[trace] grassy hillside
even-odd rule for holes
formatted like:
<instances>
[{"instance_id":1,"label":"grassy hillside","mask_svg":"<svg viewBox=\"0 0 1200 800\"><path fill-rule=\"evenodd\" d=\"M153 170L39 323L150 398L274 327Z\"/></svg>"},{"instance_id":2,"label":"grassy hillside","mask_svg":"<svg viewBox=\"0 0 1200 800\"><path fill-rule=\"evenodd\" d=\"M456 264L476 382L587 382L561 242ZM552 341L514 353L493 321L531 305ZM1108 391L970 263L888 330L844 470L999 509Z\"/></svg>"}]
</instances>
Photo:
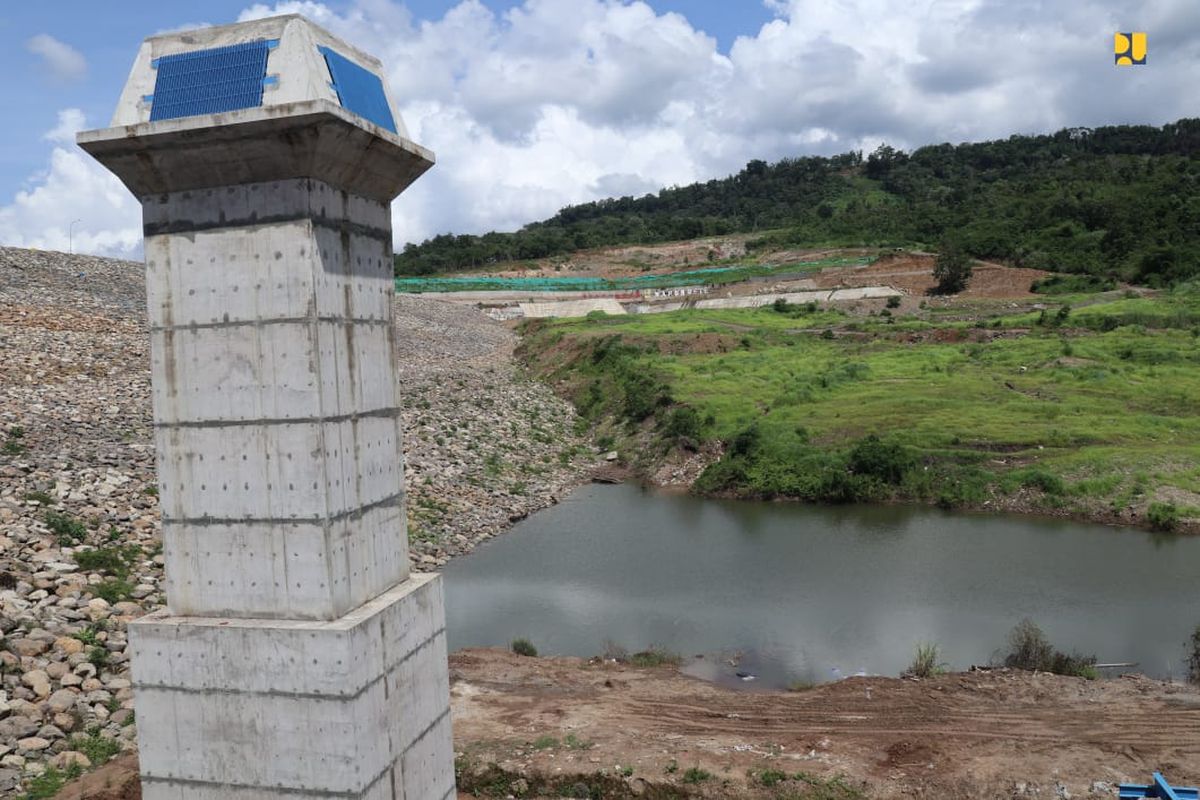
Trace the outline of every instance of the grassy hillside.
<instances>
[{"instance_id":1,"label":"grassy hillside","mask_svg":"<svg viewBox=\"0 0 1200 800\"><path fill-rule=\"evenodd\" d=\"M1200 339L1200 294L1193 285L1149 299L1110 292L1100 295L1059 295L1042 311L1014 314L1007 304L954 305L852 316L838 311L792 306L527 323L523 354L535 372L557 383L590 422L647 471L671 453L723 444L724 457L710 465L693 488L703 493L830 502L900 499L955 506L1050 510L1094 518L1145 522L1162 529L1187 527L1189 518L1200 517Z\"/></svg>"},{"instance_id":2,"label":"grassy hillside","mask_svg":"<svg viewBox=\"0 0 1200 800\"><path fill-rule=\"evenodd\" d=\"M1047 136L1017 136L985 143L927 146L906 154L884 145L865 158L859 151L836 156L787 159L771 165L753 160L737 175L635 198L623 197L565 208L553 217L513 233L437 237L396 255L397 274L430 274L477 268L501 261L539 258L586 248L622 244L644 244L739 232L771 231L752 244L817 246L938 245L951 240L973 256L1044 269L1115 277L1155 286L1169 285L1200 274L1200 119L1187 119L1161 127L1133 126L1067 129Z\"/></svg>"}]
</instances>

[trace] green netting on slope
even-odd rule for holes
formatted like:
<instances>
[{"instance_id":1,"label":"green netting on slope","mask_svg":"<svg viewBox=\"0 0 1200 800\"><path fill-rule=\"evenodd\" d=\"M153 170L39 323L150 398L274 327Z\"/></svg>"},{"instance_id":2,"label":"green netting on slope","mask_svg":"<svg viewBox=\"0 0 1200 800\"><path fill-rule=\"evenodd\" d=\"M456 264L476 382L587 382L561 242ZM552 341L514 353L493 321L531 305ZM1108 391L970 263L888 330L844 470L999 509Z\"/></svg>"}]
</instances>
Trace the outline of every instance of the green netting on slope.
<instances>
[{"instance_id":1,"label":"green netting on slope","mask_svg":"<svg viewBox=\"0 0 1200 800\"><path fill-rule=\"evenodd\" d=\"M402 277L396 279L396 291L410 293L471 291L632 291L658 288L722 284L736 282L752 278L800 273L836 266L864 266L875 261L870 257L839 257L779 266L775 265L735 265L695 269L663 274L651 274L612 278L565 276L530 277L458 276Z\"/></svg>"}]
</instances>

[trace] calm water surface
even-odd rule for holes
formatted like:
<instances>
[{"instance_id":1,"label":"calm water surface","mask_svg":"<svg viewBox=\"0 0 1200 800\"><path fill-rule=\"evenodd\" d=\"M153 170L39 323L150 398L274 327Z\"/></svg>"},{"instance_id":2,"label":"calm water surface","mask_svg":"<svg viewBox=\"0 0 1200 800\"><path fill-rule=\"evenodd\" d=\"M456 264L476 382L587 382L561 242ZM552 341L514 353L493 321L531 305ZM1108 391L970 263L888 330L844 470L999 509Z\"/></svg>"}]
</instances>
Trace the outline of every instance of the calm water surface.
<instances>
[{"instance_id":1,"label":"calm water surface","mask_svg":"<svg viewBox=\"0 0 1200 800\"><path fill-rule=\"evenodd\" d=\"M828 507L711 500L649 492L633 486L590 485L519 524L513 531L450 563L444 570L450 647L503 646L518 637L530 638L543 654L597 655L610 640L632 651L658 645L686 655L690 672L720 682L767 688L798 680L821 681L857 673L896 675L908 665L917 642L936 642L952 668L985 663L1003 646L1008 631L1025 616L1035 620L1058 648L1096 654L1102 662L1139 661L1141 671L1160 677L1182 675L1183 642L1200 621L1200 538L1165 538L1134 530L1041 519L956 514L927 509L864 506ZM736 672L756 675L754 684L739 682Z\"/></svg>"}]
</instances>

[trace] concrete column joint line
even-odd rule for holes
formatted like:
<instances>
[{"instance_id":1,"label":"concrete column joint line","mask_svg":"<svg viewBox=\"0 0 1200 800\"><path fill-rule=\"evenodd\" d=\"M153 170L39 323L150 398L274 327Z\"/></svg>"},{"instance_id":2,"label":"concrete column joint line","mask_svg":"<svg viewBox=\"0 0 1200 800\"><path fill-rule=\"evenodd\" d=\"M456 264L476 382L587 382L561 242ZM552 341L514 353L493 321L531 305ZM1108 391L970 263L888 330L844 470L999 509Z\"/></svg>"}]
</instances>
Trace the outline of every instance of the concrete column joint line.
<instances>
[{"instance_id":1,"label":"concrete column joint line","mask_svg":"<svg viewBox=\"0 0 1200 800\"><path fill-rule=\"evenodd\" d=\"M362 798L392 770L394 764L389 764L364 787L356 791L338 791L326 789L308 789L299 787L244 784L197 779L160 776L142 773L141 778L143 782L154 782L166 784L178 784L188 786L219 788L230 790L248 790L283 795L298 795L324 797Z\"/></svg>"},{"instance_id":2,"label":"concrete column joint line","mask_svg":"<svg viewBox=\"0 0 1200 800\"><path fill-rule=\"evenodd\" d=\"M177 234L185 234L222 231L243 228L254 228L308 221L316 227L341 233L347 233L373 239L391 241L391 233L378 227L353 222L349 220L317 215L308 210L291 214L284 214L260 217L255 215L239 219L204 222L194 222L186 220L179 220L157 223L147 223L143 225L144 237Z\"/></svg>"},{"instance_id":3,"label":"concrete column joint line","mask_svg":"<svg viewBox=\"0 0 1200 800\"><path fill-rule=\"evenodd\" d=\"M331 515L298 516L277 518L253 517L220 518L214 517L180 518L162 517L163 524L189 525L201 527L223 525L250 525L255 524L284 525L296 523L329 523L361 518L366 512L380 508L399 505L403 502L404 492L402 491L379 500L350 510Z\"/></svg>"},{"instance_id":4,"label":"concrete column joint line","mask_svg":"<svg viewBox=\"0 0 1200 800\"><path fill-rule=\"evenodd\" d=\"M414 747L418 744L445 719L450 716L450 710L448 706L443 712L420 733L409 745L403 752L402 756L408 753Z\"/></svg>"},{"instance_id":5,"label":"concrete column joint line","mask_svg":"<svg viewBox=\"0 0 1200 800\"><path fill-rule=\"evenodd\" d=\"M302 317L283 317L270 319L239 320L203 323L197 322L173 325L153 325L148 329L152 332L174 332L194 330L245 327L262 327L283 324L302 325L314 322L343 325L389 326L392 320L373 318L354 318L327 316L306 316Z\"/></svg>"},{"instance_id":6,"label":"concrete column joint line","mask_svg":"<svg viewBox=\"0 0 1200 800\"><path fill-rule=\"evenodd\" d=\"M174 685L133 682L132 686L133 690L151 690L208 696L241 696L270 697L324 701L344 701L357 699L381 681L385 680L388 675L427 647L446 631L444 627L436 631L394 663L385 665L380 675L374 678L352 693L289 692L280 690L268 690L264 691L230 688L200 688L192 689L182 688ZM422 735L428 732L428 728Z\"/></svg>"},{"instance_id":7,"label":"concrete column joint line","mask_svg":"<svg viewBox=\"0 0 1200 800\"><path fill-rule=\"evenodd\" d=\"M370 418L393 419L401 416L400 409L393 407L328 416L280 418L262 418L239 420L217 419L154 423L155 428L163 429L240 427L257 425L268 426L303 424L340 423Z\"/></svg>"}]
</instances>

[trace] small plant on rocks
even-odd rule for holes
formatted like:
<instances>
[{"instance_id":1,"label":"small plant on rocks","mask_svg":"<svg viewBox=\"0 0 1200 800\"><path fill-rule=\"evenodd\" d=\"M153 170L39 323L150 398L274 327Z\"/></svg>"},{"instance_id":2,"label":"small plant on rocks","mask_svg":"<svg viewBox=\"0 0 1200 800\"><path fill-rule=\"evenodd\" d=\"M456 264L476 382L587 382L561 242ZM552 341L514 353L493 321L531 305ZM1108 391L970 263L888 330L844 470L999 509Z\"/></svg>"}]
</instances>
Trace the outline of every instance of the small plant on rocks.
<instances>
[{"instance_id":1,"label":"small plant on rocks","mask_svg":"<svg viewBox=\"0 0 1200 800\"><path fill-rule=\"evenodd\" d=\"M85 539L87 531L86 527L83 523L69 515L51 511L46 513L44 520L49 530L57 536L60 546L72 546L81 542Z\"/></svg>"},{"instance_id":2,"label":"small plant on rocks","mask_svg":"<svg viewBox=\"0 0 1200 800\"><path fill-rule=\"evenodd\" d=\"M696 784L713 778L711 773L697 766L687 769L684 773L682 778L683 782L691 784Z\"/></svg>"},{"instance_id":3,"label":"small plant on rocks","mask_svg":"<svg viewBox=\"0 0 1200 800\"><path fill-rule=\"evenodd\" d=\"M87 587L94 595L112 604L130 599L134 586L122 578L112 578Z\"/></svg>"},{"instance_id":4,"label":"small plant on rocks","mask_svg":"<svg viewBox=\"0 0 1200 800\"><path fill-rule=\"evenodd\" d=\"M47 800L56 796L62 788L68 781L73 780L82 774L82 767L78 764L72 764L65 770L60 770L50 766L40 775L34 778L29 782L25 800Z\"/></svg>"},{"instance_id":5,"label":"small plant on rocks","mask_svg":"<svg viewBox=\"0 0 1200 800\"><path fill-rule=\"evenodd\" d=\"M85 735L77 735L70 740L69 748L85 755L94 767L104 764L119 752L121 748L120 743L114 739L103 736L97 728L93 728Z\"/></svg>"},{"instance_id":6,"label":"small plant on rocks","mask_svg":"<svg viewBox=\"0 0 1200 800\"><path fill-rule=\"evenodd\" d=\"M103 668L109 664L110 658L107 649L99 645L94 645L89 648L87 656L87 661L99 669Z\"/></svg>"}]
</instances>

